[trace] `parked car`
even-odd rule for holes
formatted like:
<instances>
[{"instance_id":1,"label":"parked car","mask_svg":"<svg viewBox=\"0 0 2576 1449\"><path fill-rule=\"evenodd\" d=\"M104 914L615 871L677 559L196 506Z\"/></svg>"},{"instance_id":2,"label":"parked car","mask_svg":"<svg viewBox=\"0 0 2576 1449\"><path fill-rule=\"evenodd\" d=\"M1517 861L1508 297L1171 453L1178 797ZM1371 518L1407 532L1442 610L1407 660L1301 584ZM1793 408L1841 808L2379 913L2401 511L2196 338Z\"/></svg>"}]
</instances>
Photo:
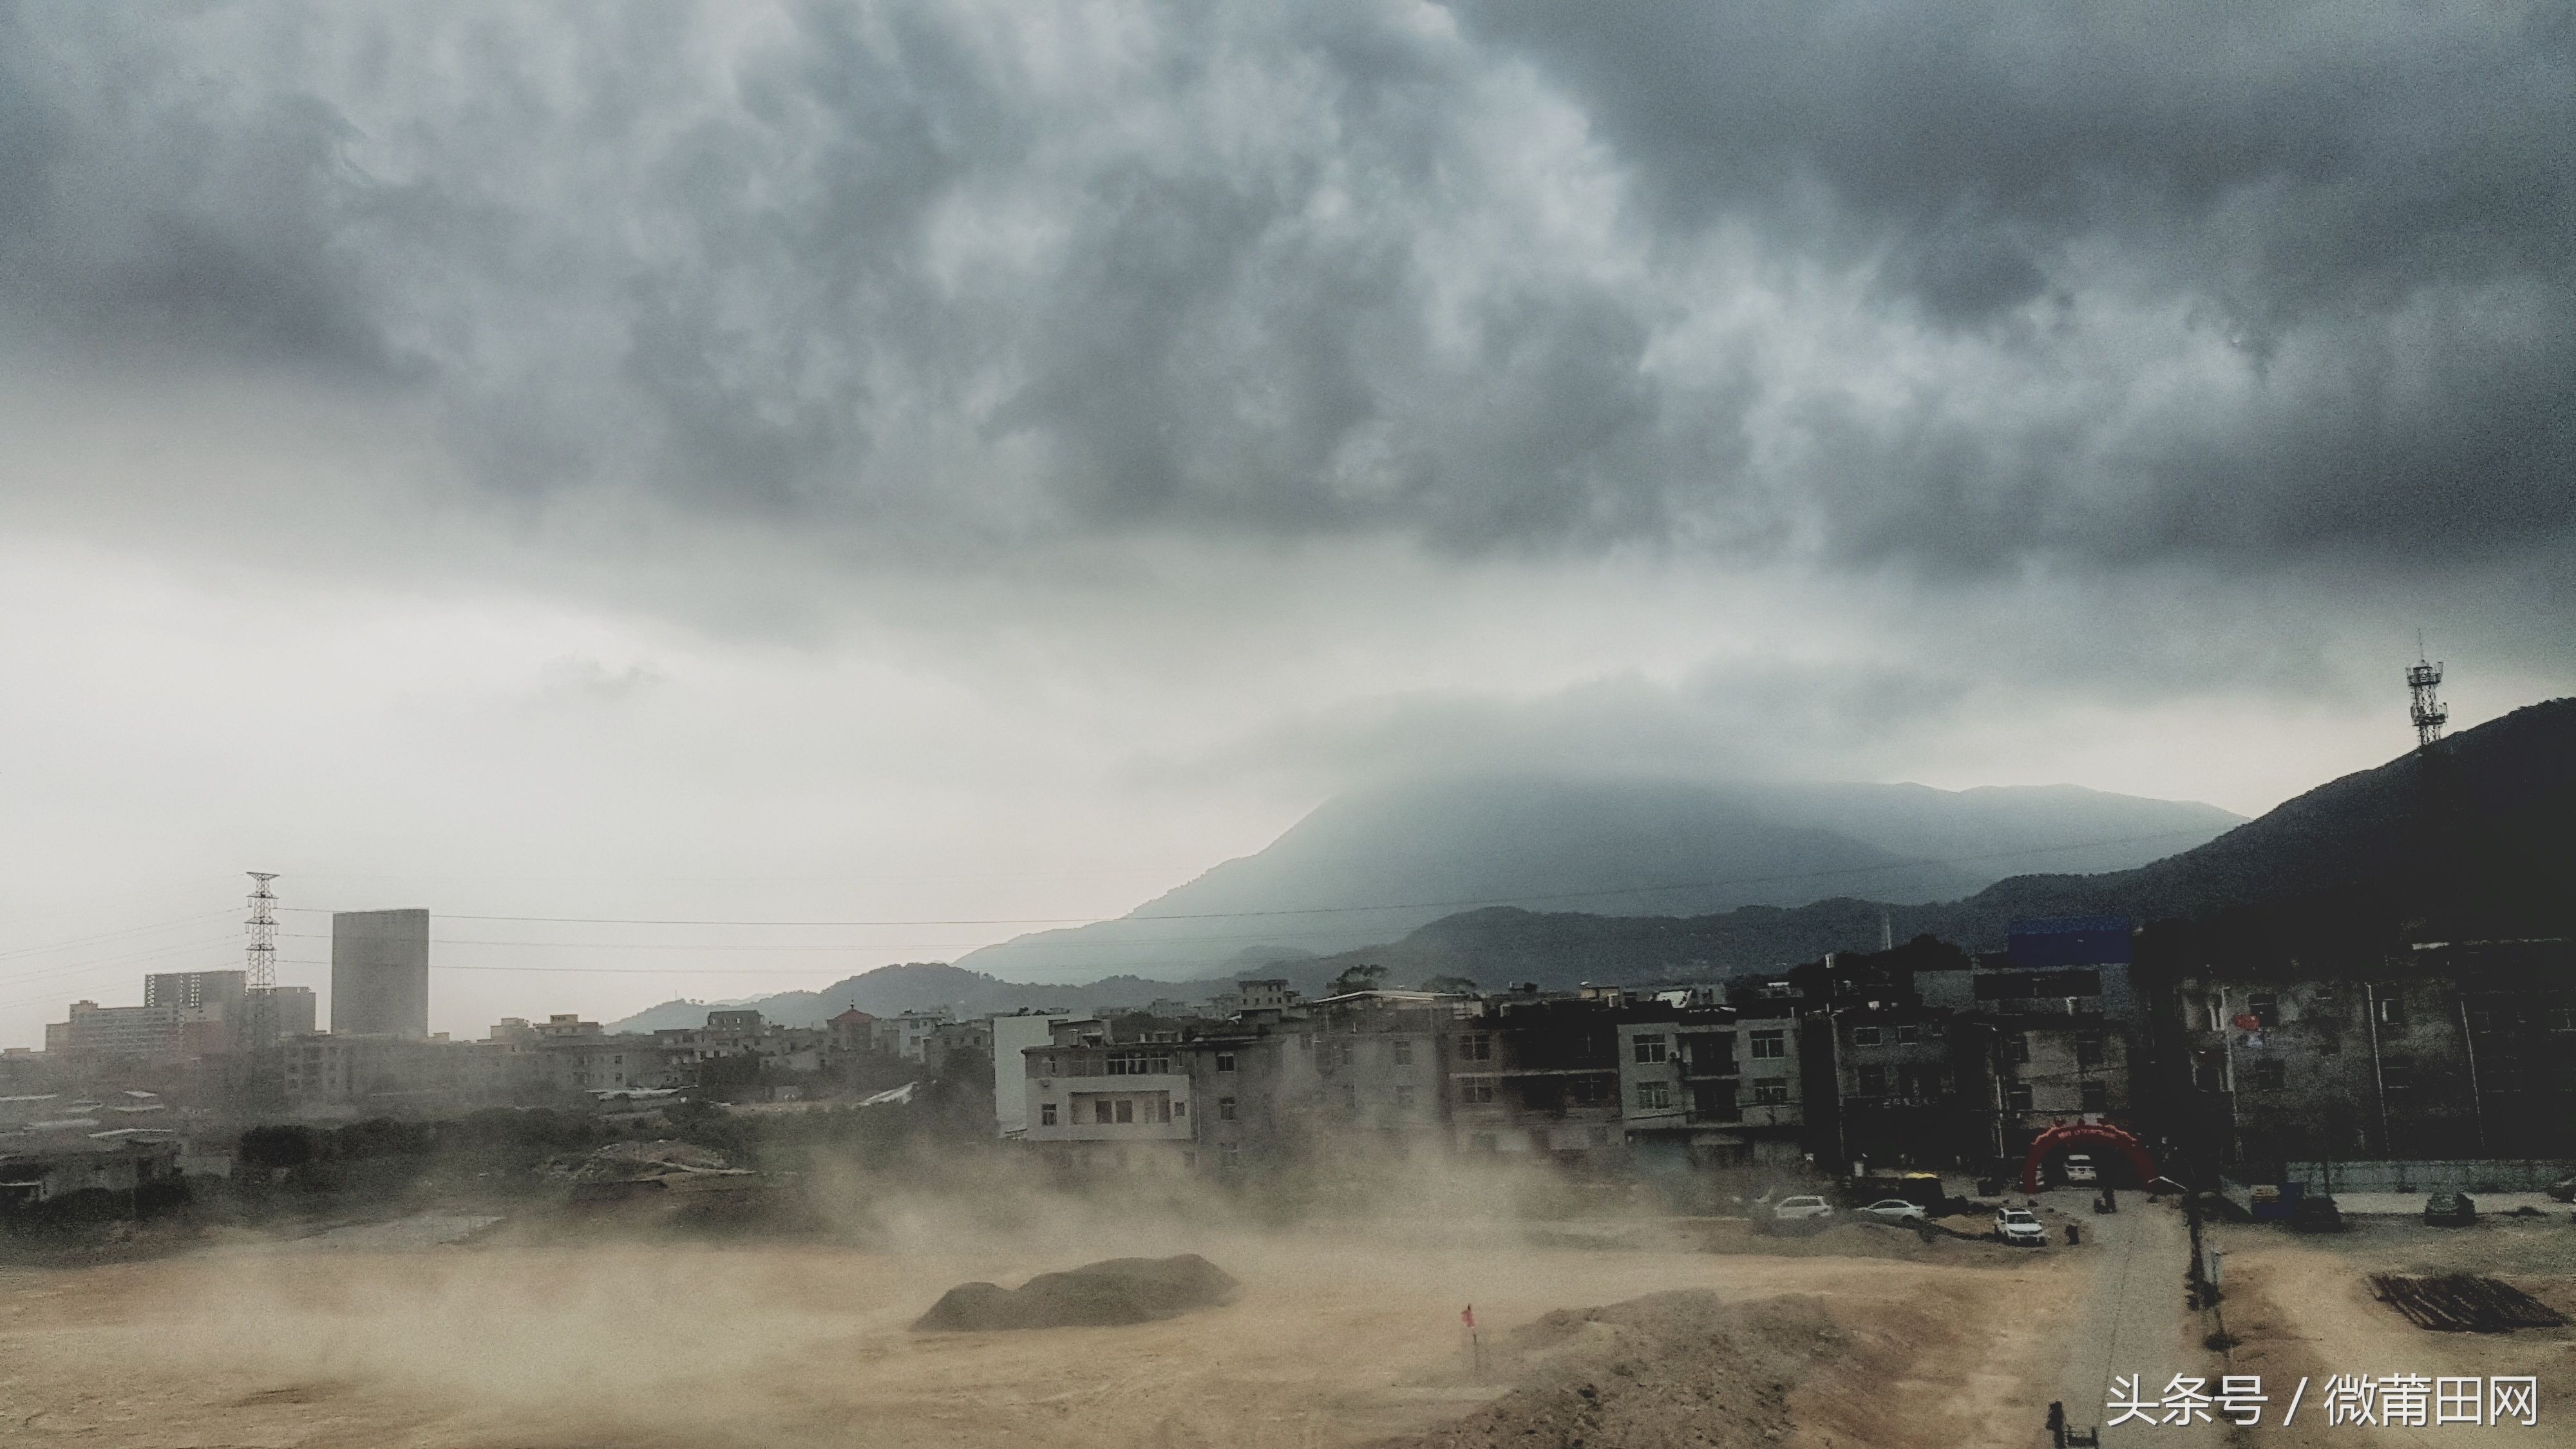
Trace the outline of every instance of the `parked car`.
<instances>
[{"instance_id":1,"label":"parked car","mask_svg":"<svg viewBox=\"0 0 2576 1449\"><path fill-rule=\"evenodd\" d=\"M2548 1197L2561 1202L2576 1202L2576 1175L2552 1183L2546 1190Z\"/></svg>"},{"instance_id":2,"label":"parked car","mask_svg":"<svg viewBox=\"0 0 2576 1449\"><path fill-rule=\"evenodd\" d=\"M1859 1209L1859 1213L1889 1222L1926 1221L1929 1215L1926 1209L1918 1203L1898 1198L1890 1198L1877 1201Z\"/></svg>"},{"instance_id":3,"label":"parked car","mask_svg":"<svg viewBox=\"0 0 2576 1449\"><path fill-rule=\"evenodd\" d=\"M2289 1221L2292 1230L2302 1232L2341 1232L2345 1226L2336 1201L2331 1195L2315 1194L2301 1197L2292 1211Z\"/></svg>"},{"instance_id":4,"label":"parked car","mask_svg":"<svg viewBox=\"0 0 2576 1449\"><path fill-rule=\"evenodd\" d=\"M2083 1153L2069 1153L2064 1160L2064 1180L2069 1183L2092 1183L2099 1181L2099 1170L2091 1156Z\"/></svg>"},{"instance_id":5,"label":"parked car","mask_svg":"<svg viewBox=\"0 0 2576 1449\"><path fill-rule=\"evenodd\" d=\"M1805 1195L1784 1198L1773 1207L1773 1215L1776 1220L1786 1221L1827 1218L1833 1214L1833 1207L1821 1196Z\"/></svg>"},{"instance_id":6,"label":"parked car","mask_svg":"<svg viewBox=\"0 0 2576 1449\"><path fill-rule=\"evenodd\" d=\"M2046 1245L2047 1235L2044 1224L2028 1209L2007 1206L1998 1210L1995 1217L1995 1234L1999 1240L2009 1245Z\"/></svg>"},{"instance_id":7,"label":"parked car","mask_svg":"<svg viewBox=\"0 0 2576 1449\"><path fill-rule=\"evenodd\" d=\"M2428 1197L2423 1213L2425 1224L2437 1226L2466 1226L2477 1222L2478 1214L2474 1200L2467 1193L2451 1192L2436 1192Z\"/></svg>"}]
</instances>

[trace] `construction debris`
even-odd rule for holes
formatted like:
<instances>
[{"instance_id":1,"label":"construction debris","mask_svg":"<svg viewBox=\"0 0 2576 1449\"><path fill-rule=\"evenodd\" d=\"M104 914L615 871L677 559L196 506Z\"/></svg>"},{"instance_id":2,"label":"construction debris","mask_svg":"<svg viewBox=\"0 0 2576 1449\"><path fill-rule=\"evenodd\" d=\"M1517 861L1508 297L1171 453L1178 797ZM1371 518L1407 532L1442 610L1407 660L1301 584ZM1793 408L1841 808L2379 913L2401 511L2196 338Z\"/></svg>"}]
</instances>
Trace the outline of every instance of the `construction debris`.
<instances>
[{"instance_id":1,"label":"construction debris","mask_svg":"<svg viewBox=\"0 0 2576 1449\"><path fill-rule=\"evenodd\" d=\"M2490 1278L2467 1275L2416 1277L2374 1273L2369 1280L2376 1297L2396 1308L2418 1326L2432 1331L2496 1333L2515 1329L2565 1326L2567 1318L2519 1290Z\"/></svg>"}]
</instances>

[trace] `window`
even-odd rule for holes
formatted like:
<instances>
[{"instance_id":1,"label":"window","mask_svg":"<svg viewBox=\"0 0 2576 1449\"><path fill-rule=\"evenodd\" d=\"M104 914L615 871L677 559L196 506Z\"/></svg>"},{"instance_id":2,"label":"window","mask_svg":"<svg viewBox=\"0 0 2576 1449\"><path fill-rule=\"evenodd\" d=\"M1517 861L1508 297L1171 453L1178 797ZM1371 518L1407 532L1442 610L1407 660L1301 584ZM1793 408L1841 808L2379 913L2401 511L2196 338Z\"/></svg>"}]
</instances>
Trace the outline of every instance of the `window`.
<instances>
[{"instance_id":1,"label":"window","mask_svg":"<svg viewBox=\"0 0 2576 1449\"><path fill-rule=\"evenodd\" d=\"M1057 1105L1053 1103L1043 1103L1040 1108L1040 1122L1042 1126L1057 1126Z\"/></svg>"},{"instance_id":2,"label":"window","mask_svg":"<svg viewBox=\"0 0 2576 1449\"><path fill-rule=\"evenodd\" d=\"M1410 1085L1397 1085L1393 1092L1393 1104L1398 1111L1411 1111L1415 1104L1415 1088Z\"/></svg>"},{"instance_id":3,"label":"window","mask_svg":"<svg viewBox=\"0 0 2576 1449\"><path fill-rule=\"evenodd\" d=\"M1860 1067L1857 1072L1856 1095L1863 1097L1880 1097L1886 1095L1887 1075L1884 1067L1872 1065Z\"/></svg>"},{"instance_id":4,"label":"window","mask_svg":"<svg viewBox=\"0 0 2576 1449\"><path fill-rule=\"evenodd\" d=\"M1473 1033L1460 1036L1458 1054L1460 1060L1489 1061L1492 1056L1492 1038L1488 1034Z\"/></svg>"},{"instance_id":5,"label":"window","mask_svg":"<svg viewBox=\"0 0 2576 1449\"><path fill-rule=\"evenodd\" d=\"M1188 1108L1187 1102L1170 1104L1173 1116L1186 1116Z\"/></svg>"},{"instance_id":6,"label":"window","mask_svg":"<svg viewBox=\"0 0 2576 1449\"><path fill-rule=\"evenodd\" d=\"M1219 1097L1217 1104L1219 1120L1230 1121L1237 1120L1237 1102L1235 1097Z\"/></svg>"},{"instance_id":7,"label":"window","mask_svg":"<svg viewBox=\"0 0 2576 1449\"><path fill-rule=\"evenodd\" d=\"M2406 1023L2406 1013L2402 997L2393 995L2379 999L2377 1006L2378 1020L2382 1026L2402 1028Z\"/></svg>"},{"instance_id":8,"label":"window","mask_svg":"<svg viewBox=\"0 0 2576 1449\"><path fill-rule=\"evenodd\" d=\"M1659 1064L1667 1061L1668 1039L1663 1035L1638 1035L1633 1040L1633 1060L1639 1064Z\"/></svg>"},{"instance_id":9,"label":"window","mask_svg":"<svg viewBox=\"0 0 2576 1449\"><path fill-rule=\"evenodd\" d=\"M1883 1033L1879 1026L1856 1026L1851 1029L1851 1040L1855 1046L1875 1046L1882 1042Z\"/></svg>"},{"instance_id":10,"label":"window","mask_svg":"<svg viewBox=\"0 0 2576 1449\"><path fill-rule=\"evenodd\" d=\"M2076 1038L2076 1057L2079 1067L2095 1067L2103 1064L2105 1056L2105 1042L2101 1032L2079 1032Z\"/></svg>"},{"instance_id":11,"label":"window","mask_svg":"<svg viewBox=\"0 0 2576 1449\"><path fill-rule=\"evenodd\" d=\"M1219 1072L1233 1072L1237 1070L1235 1052L1220 1052L1215 1054L1215 1069Z\"/></svg>"},{"instance_id":12,"label":"window","mask_svg":"<svg viewBox=\"0 0 2576 1449\"><path fill-rule=\"evenodd\" d=\"M1642 1082L1637 1084L1635 1092L1637 1107L1641 1110L1665 1110L1671 1106L1669 1084L1662 1082Z\"/></svg>"},{"instance_id":13,"label":"window","mask_svg":"<svg viewBox=\"0 0 2576 1449\"><path fill-rule=\"evenodd\" d=\"M1167 1095L1158 1095L1151 1104L1156 1122L1169 1123L1173 1117L1173 1106Z\"/></svg>"},{"instance_id":14,"label":"window","mask_svg":"<svg viewBox=\"0 0 2576 1449\"><path fill-rule=\"evenodd\" d=\"M2278 996L2272 993L2253 993L2248 996L2248 1013L2255 1016L2263 1029L2270 1029L2278 1024Z\"/></svg>"},{"instance_id":15,"label":"window","mask_svg":"<svg viewBox=\"0 0 2576 1449\"><path fill-rule=\"evenodd\" d=\"M1495 1082L1488 1078L1463 1079L1460 1084L1460 1098L1462 1102L1472 1104L1491 1104L1495 1099Z\"/></svg>"},{"instance_id":16,"label":"window","mask_svg":"<svg viewBox=\"0 0 2576 1449\"><path fill-rule=\"evenodd\" d=\"M1352 1065L1355 1060L1355 1043L1346 1040L1339 1044L1338 1053L1338 1061L1340 1065L1347 1066Z\"/></svg>"},{"instance_id":17,"label":"window","mask_svg":"<svg viewBox=\"0 0 2576 1449\"><path fill-rule=\"evenodd\" d=\"M1895 1040L1900 1043L1916 1043L1921 1037L1921 1028L1915 1024L1900 1024L1895 1029Z\"/></svg>"},{"instance_id":18,"label":"window","mask_svg":"<svg viewBox=\"0 0 2576 1449\"><path fill-rule=\"evenodd\" d=\"M1788 1083L1784 1080L1773 1080L1753 1083L1752 1100L1754 1105L1785 1105L1789 1100Z\"/></svg>"},{"instance_id":19,"label":"window","mask_svg":"<svg viewBox=\"0 0 2576 1449\"><path fill-rule=\"evenodd\" d=\"M2275 1060L2267 1060L2254 1063L2253 1084L2259 1090L2280 1090L2284 1088L2286 1071L2284 1062Z\"/></svg>"},{"instance_id":20,"label":"window","mask_svg":"<svg viewBox=\"0 0 2576 1449\"><path fill-rule=\"evenodd\" d=\"M2011 1034L2005 1039L2006 1061L2017 1064L2028 1064L2031 1060L2030 1042L2027 1033L2017 1032Z\"/></svg>"},{"instance_id":21,"label":"window","mask_svg":"<svg viewBox=\"0 0 2576 1449\"><path fill-rule=\"evenodd\" d=\"M1390 1043L1392 1065L1407 1066L1413 1062L1413 1041L1409 1038L1398 1037Z\"/></svg>"},{"instance_id":22,"label":"window","mask_svg":"<svg viewBox=\"0 0 2576 1449\"><path fill-rule=\"evenodd\" d=\"M1724 1082L1701 1082L1692 1085L1692 1111L1700 1118L1717 1122L1740 1120L1740 1111L1737 1105L1735 1084Z\"/></svg>"},{"instance_id":23,"label":"window","mask_svg":"<svg viewBox=\"0 0 2576 1449\"><path fill-rule=\"evenodd\" d=\"M1111 1101L1104 1098L1096 1101L1096 1122L1100 1124L1112 1124L1116 1119L1115 1111Z\"/></svg>"},{"instance_id":24,"label":"window","mask_svg":"<svg viewBox=\"0 0 2576 1449\"><path fill-rule=\"evenodd\" d=\"M2085 1082L2080 1085L2080 1110L2087 1112L2102 1112L2108 1110L2108 1085L2102 1082Z\"/></svg>"},{"instance_id":25,"label":"window","mask_svg":"<svg viewBox=\"0 0 2576 1449\"><path fill-rule=\"evenodd\" d=\"M1721 1035L1704 1035L1690 1038L1690 1070L1700 1073L1732 1073L1735 1069L1733 1034Z\"/></svg>"},{"instance_id":26,"label":"window","mask_svg":"<svg viewBox=\"0 0 2576 1449\"><path fill-rule=\"evenodd\" d=\"M1755 1059L1780 1059L1786 1056L1786 1030L1758 1030L1751 1033L1751 1056Z\"/></svg>"},{"instance_id":27,"label":"window","mask_svg":"<svg viewBox=\"0 0 2576 1449\"><path fill-rule=\"evenodd\" d=\"M2032 1111L2033 1096L2031 1084L2023 1082L2008 1083L2006 1089L2006 1101L2008 1109L2018 1111Z\"/></svg>"},{"instance_id":28,"label":"window","mask_svg":"<svg viewBox=\"0 0 2576 1449\"><path fill-rule=\"evenodd\" d=\"M1134 1099L1120 1098L1116 1100L1116 1121L1121 1124L1131 1123L1134 1119Z\"/></svg>"},{"instance_id":29,"label":"window","mask_svg":"<svg viewBox=\"0 0 2576 1449\"><path fill-rule=\"evenodd\" d=\"M2544 1018L2546 1029L2555 1032L2576 1031L2576 1008L2561 1006L2546 1009Z\"/></svg>"}]
</instances>

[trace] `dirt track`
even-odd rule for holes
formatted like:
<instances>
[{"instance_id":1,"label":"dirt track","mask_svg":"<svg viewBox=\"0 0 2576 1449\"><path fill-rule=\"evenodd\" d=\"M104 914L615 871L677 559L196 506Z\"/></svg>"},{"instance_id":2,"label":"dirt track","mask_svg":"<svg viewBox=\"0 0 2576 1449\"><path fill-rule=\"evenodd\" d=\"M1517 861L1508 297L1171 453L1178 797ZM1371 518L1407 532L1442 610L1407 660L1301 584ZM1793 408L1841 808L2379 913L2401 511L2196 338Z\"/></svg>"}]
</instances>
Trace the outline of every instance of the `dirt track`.
<instances>
[{"instance_id":1,"label":"dirt track","mask_svg":"<svg viewBox=\"0 0 2576 1449\"><path fill-rule=\"evenodd\" d=\"M1604 1304L1674 1289L1705 1289L1732 1303L1802 1293L1860 1337L1866 1369L1822 1374L1804 1394L1797 1442L2020 1443L2046 1395L2013 1363L2042 1354L2033 1312L2071 1301L2081 1274L2051 1257L2004 1266L1670 1252L1358 1244L1319 1235L1241 1236L1159 1244L1205 1253L1245 1283L1234 1305L1133 1328L916 1336L906 1326L948 1286L971 1277L1010 1282L1065 1263L1060 1253L887 1255L795 1247L446 1247L412 1252L232 1253L79 1270L0 1272L0 1442L105 1445L1027 1445L1339 1445L1416 1431L1472 1411L1501 1391L1468 1376L1458 1311L1472 1301L1486 1333L1507 1333L1555 1309Z\"/></svg>"}]
</instances>

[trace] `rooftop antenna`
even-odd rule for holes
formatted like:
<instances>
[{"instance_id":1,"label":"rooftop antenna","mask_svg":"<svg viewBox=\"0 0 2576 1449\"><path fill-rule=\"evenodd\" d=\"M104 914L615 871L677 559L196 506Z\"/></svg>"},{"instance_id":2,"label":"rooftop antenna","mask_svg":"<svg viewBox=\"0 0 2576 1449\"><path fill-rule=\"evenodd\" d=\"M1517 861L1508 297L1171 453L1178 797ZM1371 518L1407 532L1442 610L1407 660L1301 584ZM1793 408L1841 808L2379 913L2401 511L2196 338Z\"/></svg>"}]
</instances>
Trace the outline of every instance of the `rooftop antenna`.
<instances>
[{"instance_id":1,"label":"rooftop antenna","mask_svg":"<svg viewBox=\"0 0 2576 1449\"><path fill-rule=\"evenodd\" d=\"M270 888L270 882L277 878L277 873L246 871L255 885L248 898L250 913L247 919L247 987L254 990L272 989L275 985L275 946L277 923L273 914L276 898Z\"/></svg>"},{"instance_id":2,"label":"rooftop antenna","mask_svg":"<svg viewBox=\"0 0 2576 1449\"><path fill-rule=\"evenodd\" d=\"M2440 702L2437 691L2443 680L2443 665L2426 659L2422 636L2419 630L2419 660L2406 670L2406 680L2410 690L2410 715L2418 737L2418 752L2429 754L2440 737L2447 720L2447 710Z\"/></svg>"}]
</instances>

